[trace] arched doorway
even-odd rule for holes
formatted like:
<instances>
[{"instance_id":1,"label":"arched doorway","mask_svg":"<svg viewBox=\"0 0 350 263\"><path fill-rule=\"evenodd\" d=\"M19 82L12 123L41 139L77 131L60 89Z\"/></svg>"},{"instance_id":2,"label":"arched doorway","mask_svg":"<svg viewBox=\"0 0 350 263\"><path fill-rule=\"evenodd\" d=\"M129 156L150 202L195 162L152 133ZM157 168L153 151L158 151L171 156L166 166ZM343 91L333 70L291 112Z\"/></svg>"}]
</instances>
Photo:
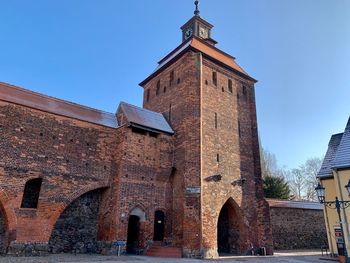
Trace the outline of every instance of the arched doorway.
<instances>
[{"instance_id":1,"label":"arched doorway","mask_svg":"<svg viewBox=\"0 0 350 263\"><path fill-rule=\"evenodd\" d=\"M130 215L128 223L127 245L127 253L134 254L136 254L139 247L140 229L140 217L135 215Z\"/></svg>"},{"instance_id":2,"label":"arched doorway","mask_svg":"<svg viewBox=\"0 0 350 263\"><path fill-rule=\"evenodd\" d=\"M7 250L7 238L6 223L6 219L4 214L1 208L1 203L0 206L0 255L2 254L6 254Z\"/></svg>"},{"instance_id":3,"label":"arched doorway","mask_svg":"<svg viewBox=\"0 0 350 263\"><path fill-rule=\"evenodd\" d=\"M159 210L157 210L156 212L155 210L154 225L154 236L153 240L156 241L163 241L164 237L165 219L165 215L163 211Z\"/></svg>"},{"instance_id":4,"label":"arched doorway","mask_svg":"<svg viewBox=\"0 0 350 263\"><path fill-rule=\"evenodd\" d=\"M218 254L241 254L241 242L240 238L241 234L241 220L239 212L239 208L237 204L230 198L224 205L221 210L219 215L217 229L217 234Z\"/></svg>"},{"instance_id":5,"label":"arched doorway","mask_svg":"<svg viewBox=\"0 0 350 263\"><path fill-rule=\"evenodd\" d=\"M57 221L51 234L49 242L49 252L54 253L98 253L97 235L98 225L98 218L101 195L104 189L98 189L86 193L76 199L66 208Z\"/></svg>"},{"instance_id":6,"label":"arched doorway","mask_svg":"<svg viewBox=\"0 0 350 263\"><path fill-rule=\"evenodd\" d=\"M145 222L146 220L146 215L144 211L140 208L136 207L132 210L131 210L128 222L127 244L127 253L133 254L137 254L139 252L141 240L142 239L141 234L142 236L141 229L141 224Z\"/></svg>"}]
</instances>

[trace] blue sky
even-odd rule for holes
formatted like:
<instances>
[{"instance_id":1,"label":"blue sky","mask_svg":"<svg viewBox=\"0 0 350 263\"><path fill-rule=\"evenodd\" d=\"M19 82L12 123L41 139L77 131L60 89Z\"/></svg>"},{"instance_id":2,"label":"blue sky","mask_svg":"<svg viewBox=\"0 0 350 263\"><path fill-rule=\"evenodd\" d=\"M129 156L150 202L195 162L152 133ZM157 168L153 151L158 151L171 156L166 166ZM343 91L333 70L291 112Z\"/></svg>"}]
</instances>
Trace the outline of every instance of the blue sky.
<instances>
[{"instance_id":1,"label":"blue sky","mask_svg":"<svg viewBox=\"0 0 350 263\"><path fill-rule=\"evenodd\" d=\"M280 165L296 167L310 157L321 157L325 153L330 135L343 131L350 113L350 0L202 0L200 4L201 16L214 25L213 38L219 42L217 47L236 57L239 64L252 76L259 80L256 86L256 94L259 130L263 146L276 155ZM13 0L0 0L0 80L46 94L114 113L121 100L141 106L142 102L142 89L137 85L155 69L157 61L181 43L180 27L193 15L193 0L102 0L37 0L33 1Z\"/></svg>"}]
</instances>

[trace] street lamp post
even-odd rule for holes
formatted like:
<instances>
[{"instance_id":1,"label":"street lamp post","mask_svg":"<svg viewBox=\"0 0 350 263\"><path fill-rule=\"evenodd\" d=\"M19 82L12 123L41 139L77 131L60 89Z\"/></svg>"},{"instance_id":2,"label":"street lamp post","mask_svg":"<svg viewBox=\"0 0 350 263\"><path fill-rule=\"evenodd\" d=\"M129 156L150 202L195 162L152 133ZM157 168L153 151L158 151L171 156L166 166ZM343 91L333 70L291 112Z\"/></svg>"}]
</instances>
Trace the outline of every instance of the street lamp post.
<instances>
[{"instance_id":1,"label":"street lamp post","mask_svg":"<svg viewBox=\"0 0 350 263\"><path fill-rule=\"evenodd\" d=\"M346 263L350 263L350 260L348 256L347 251L344 233L343 227L343 223L341 217L341 209L343 209L345 214L345 209L349 207L350 205L350 201L339 201L338 197L335 197L335 201L325 201L325 189L320 182L318 185L315 189L320 203L330 208L335 208L337 212L340 226L340 228L343 239L344 256L346 261ZM350 179L348 183L345 187L347 190L349 197L350 195Z\"/></svg>"}]
</instances>

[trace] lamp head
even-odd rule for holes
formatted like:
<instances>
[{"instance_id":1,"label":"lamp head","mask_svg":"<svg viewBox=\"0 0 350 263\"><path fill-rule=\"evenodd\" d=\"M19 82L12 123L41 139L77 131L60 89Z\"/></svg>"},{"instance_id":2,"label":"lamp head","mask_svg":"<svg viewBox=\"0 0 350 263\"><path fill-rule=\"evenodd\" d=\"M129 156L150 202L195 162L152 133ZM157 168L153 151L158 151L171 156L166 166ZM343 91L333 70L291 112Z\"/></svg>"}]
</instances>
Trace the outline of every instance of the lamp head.
<instances>
[{"instance_id":1,"label":"lamp head","mask_svg":"<svg viewBox=\"0 0 350 263\"><path fill-rule=\"evenodd\" d=\"M320 182L319 182L316 188L315 188L318 198L321 204L322 203L325 201L325 189Z\"/></svg>"},{"instance_id":2,"label":"lamp head","mask_svg":"<svg viewBox=\"0 0 350 263\"><path fill-rule=\"evenodd\" d=\"M345 185L345 187L347 191L349 196L350 196L350 178L347 185Z\"/></svg>"}]
</instances>

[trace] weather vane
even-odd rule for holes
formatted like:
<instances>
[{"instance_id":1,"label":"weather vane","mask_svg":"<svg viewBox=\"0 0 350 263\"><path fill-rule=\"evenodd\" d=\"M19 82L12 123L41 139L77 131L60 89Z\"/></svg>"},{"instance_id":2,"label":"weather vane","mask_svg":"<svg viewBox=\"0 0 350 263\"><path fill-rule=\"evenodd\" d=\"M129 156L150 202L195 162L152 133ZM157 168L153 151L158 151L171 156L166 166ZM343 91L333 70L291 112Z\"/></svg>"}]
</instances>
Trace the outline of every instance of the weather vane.
<instances>
[{"instance_id":1,"label":"weather vane","mask_svg":"<svg viewBox=\"0 0 350 263\"><path fill-rule=\"evenodd\" d=\"M199 2L200 1L196 0L195 3L196 8L194 12L195 15L198 16L199 16L200 12L198 7L199 3Z\"/></svg>"}]
</instances>

